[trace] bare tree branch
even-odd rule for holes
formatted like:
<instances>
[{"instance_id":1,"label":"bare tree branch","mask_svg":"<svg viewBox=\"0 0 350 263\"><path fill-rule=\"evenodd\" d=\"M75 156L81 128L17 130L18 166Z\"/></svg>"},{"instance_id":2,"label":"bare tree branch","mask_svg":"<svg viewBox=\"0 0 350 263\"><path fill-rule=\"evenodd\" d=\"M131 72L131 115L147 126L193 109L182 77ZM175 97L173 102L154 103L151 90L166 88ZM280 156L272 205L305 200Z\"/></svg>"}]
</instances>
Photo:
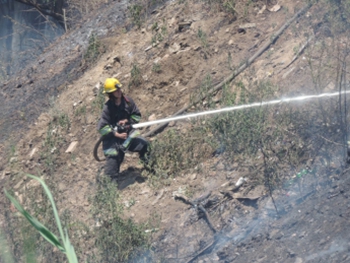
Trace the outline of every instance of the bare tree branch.
<instances>
[{"instance_id":1,"label":"bare tree branch","mask_svg":"<svg viewBox=\"0 0 350 263\"><path fill-rule=\"evenodd\" d=\"M50 16L54 18L63 26L64 26L63 12L63 8L64 0L56 0L53 5L46 4L46 5L36 3L38 2L34 0L14 0L16 1L33 7L43 14L46 15Z\"/></svg>"}]
</instances>

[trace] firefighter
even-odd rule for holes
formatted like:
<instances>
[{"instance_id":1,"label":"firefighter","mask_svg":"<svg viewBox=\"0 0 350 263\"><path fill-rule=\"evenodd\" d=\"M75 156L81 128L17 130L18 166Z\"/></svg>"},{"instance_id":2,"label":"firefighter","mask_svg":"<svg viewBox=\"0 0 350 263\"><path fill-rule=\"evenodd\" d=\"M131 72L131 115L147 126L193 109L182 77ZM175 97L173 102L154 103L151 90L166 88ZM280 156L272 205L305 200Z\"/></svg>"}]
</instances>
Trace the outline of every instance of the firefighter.
<instances>
[{"instance_id":1,"label":"firefighter","mask_svg":"<svg viewBox=\"0 0 350 263\"><path fill-rule=\"evenodd\" d=\"M133 152L138 152L141 160L145 163L147 163L149 152L149 142L141 137L136 137L132 139L127 149L122 148L123 143L127 138L129 133L125 132L119 133L113 130L113 129L117 124L123 126L127 124L134 124L139 122L141 117L141 113L133 100L129 97L124 95L121 88L122 84L115 78L107 78L104 84L104 88L103 92L109 97L108 101L105 103L101 117L98 123L98 131L103 137L103 151L106 158L105 170L105 174L112 178L116 178L120 171L120 166L124 159L125 151L126 150Z\"/></svg>"}]
</instances>

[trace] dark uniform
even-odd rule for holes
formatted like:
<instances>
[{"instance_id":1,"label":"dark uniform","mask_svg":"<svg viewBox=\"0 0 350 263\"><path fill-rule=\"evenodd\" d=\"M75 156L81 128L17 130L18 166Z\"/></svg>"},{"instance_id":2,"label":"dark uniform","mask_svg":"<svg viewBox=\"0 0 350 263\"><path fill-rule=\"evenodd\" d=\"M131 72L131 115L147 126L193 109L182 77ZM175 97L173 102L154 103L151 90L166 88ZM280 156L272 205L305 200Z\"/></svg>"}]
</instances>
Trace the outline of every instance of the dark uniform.
<instances>
[{"instance_id":1,"label":"dark uniform","mask_svg":"<svg viewBox=\"0 0 350 263\"><path fill-rule=\"evenodd\" d=\"M112 177L117 176L119 172L121 163L123 162L125 153L123 148L121 146L125 140L115 137L113 133L113 128L122 120L127 119L129 123L134 124L140 122L141 114L137 106L131 98L124 95L122 97L121 103L118 107L114 101L110 99L105 103L101 117L98 124L98 130L101 135L104 136L103 143L103 150L106 160L105 173ZM139 156L142 161L147 162L147 159L149 151L149 145L148 141L141 137L134 137L126 150L134 152L139 152Z\"/></svg>"}]
</instances>

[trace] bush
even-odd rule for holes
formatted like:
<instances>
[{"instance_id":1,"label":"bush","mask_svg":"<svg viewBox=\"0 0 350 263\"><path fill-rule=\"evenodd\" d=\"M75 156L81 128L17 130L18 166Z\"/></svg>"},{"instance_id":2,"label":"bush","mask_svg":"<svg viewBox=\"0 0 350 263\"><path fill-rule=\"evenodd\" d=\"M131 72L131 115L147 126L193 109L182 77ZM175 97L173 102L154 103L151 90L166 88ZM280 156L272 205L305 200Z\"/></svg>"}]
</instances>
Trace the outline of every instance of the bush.
<instances>
[{"instance_id":1,"label":"bush","mask_svg":"<svg viewBox=\"0 0 350 263\"><path fill-rule=\"evenodd\" d=\"M127 219L123 218L123 206L119 202L119 195L116 183L112 183L110 179L106 177L100 177L100 179L95 196L91 200L93 208L92 213L97 223L102 226L96 229L96 244L99 250L94 262L132 262L136 258L149 257L147 252L150 248L150 236L145 231L146 228L150 226L150 224L137 224L129 218Z\"/></svg>"}]
</instances>

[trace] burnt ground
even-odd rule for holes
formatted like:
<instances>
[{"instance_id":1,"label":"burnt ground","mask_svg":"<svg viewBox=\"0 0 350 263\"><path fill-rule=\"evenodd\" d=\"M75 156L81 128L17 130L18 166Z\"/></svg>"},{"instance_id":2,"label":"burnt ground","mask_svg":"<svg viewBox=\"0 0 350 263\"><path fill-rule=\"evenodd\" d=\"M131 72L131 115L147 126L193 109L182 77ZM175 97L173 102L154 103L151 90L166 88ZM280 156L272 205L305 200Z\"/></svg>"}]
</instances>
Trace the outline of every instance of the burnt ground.
<instances>
[{"instance_id":1,"label":"burnt ground","mask_svg":"<svg viewBox=\"0 0 350 263\"><path fill-rule=\"evenodd\" d=\"M130 26L130 20L126 18L126 2L111 1L103 6L73 30L52 44L41 57L15 78L2 85L0 101L1 109L1 184L12 190L18 198L26 204L40 186L24 177L24 172L40 175L52 186L60 212L69 211L75 223L83 224L89 229L96 229L96 223L91 216L90 198L96 191L100 172L104 165L95 161L91 153L97 137L96 126L101 111L96 106L98 89L106 77L115 76L124 84L124 91L133 97L143 113L143 121L163 118L171 115L189 103L192 94L197 94L205 76L210 74L213 84L221 82L263 46L284 23L303 7L305 2L285 1L279 2L280 8L270 1L264 10L265 1L246 2L236 6L237 15L225 13L219 5L209 6L201 2L175 1L165 3L150 13L141 29ZM285 144L292 143L295 133L313 142L309 146L297 145L309 154L301 154L297 166L281 171L284 182L277 187L266 184L262 152L249 158L237 156L233 158L223 154L212 157L210 152L197 153L204 160L195 167L178 171L174 176L154 186L152 177L144 174L135 154L128 154L122 167L123 177L118 185L122 203L126 206L125 216L139 223L147 221L152 215L160 216L160 221L152 236L152 244L156 257L166 262L348 262L349 244L347 233L349 174L345 161L344 139L339 122L339 102L337 96L327 101L289 104L291 109L302 109L302 116L308 120L297 127L286 127ZM330 22L326 23L322 20L323 8L321 3L315 5L284 31L282 35L237 78L252 92L255 81L268 81L278 86L273 98L336 91L337 71L330 63L348 42L346 33L334 39ZM79 248L79 258L86 259L94 250L94 244L89 233L82 234L72 227L70 231L74 246ZM97 34L103 51L98 60L89 65L83 58L92 32ZM1 227L7 231L9 218L16 218L13 208L1 194ZM180 121L166 127L187 137L192 124L188 121ZM141 84L129 86L133 65L140 67ZM313 33L318 33L301 55L297 52ZM241 176L248 179L239 189L232 189ZM306 168L311 172L298 179L295 173ZM65 151L73 141L79 145L70 154ZM64 122L59 116L68 116L69 124ZM183 196L187 197L196 207L184 201ZM275 118L283 106L277 106L275 112ZM314 108L323 104L322 113ZM65 126L54 124L60 119ZM154 70L154 64L160 64L159 70ZM154 142L160 135L148 139ZM236 87L233 82L230 87L233 91ZM198 37L200 31L207 33ZM155 37L159 40L152 46ZM220 98L220 91L214 98Z\"/></svg>"},{"instance_id":2,"label":"burnt ground","mask_svg":"<svg viewBox=\"0 0 350 263\"><path fill-rule=\"evenodd\" d=\"M295 198L282 198L279 204L287 206L280 218L265 221L260 219L253 220L247 224L246 222L241 225L242 229L241 236L234 242L230 241L217 251L217 256L224 262L341 262L348 262L349 258L349 244L347 235L348 223L347 225L349 180L347 173L335 177L327 181L319 182L319 186L320 190L311 189Z\"/></svg>"}]
</instances>

